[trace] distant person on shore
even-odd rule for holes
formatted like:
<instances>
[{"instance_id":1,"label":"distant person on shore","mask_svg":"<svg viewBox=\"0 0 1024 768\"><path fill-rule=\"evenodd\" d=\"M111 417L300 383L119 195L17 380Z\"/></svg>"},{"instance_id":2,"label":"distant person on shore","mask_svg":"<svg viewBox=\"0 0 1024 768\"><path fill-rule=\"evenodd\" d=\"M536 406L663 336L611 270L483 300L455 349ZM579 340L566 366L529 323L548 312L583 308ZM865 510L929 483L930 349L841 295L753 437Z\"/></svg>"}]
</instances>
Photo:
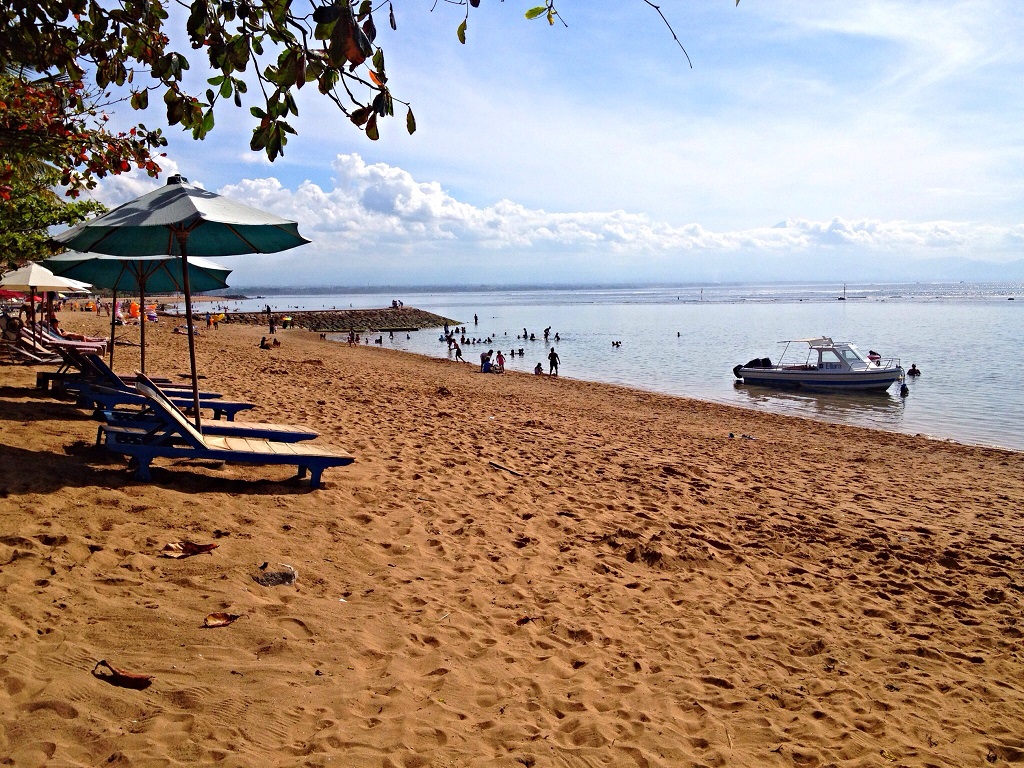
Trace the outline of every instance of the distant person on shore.
<instances>
[{"instance_id":1,"label":"distant person on shore","mask_svg":"<svg viewBox=\"0 0 1024 768\"><path fill-rule=\"evenodd\" d=\"M493 349L480 354L481 367L480 371L484 373L490 372L491 366L491 358L493 354Z\"/></svg>"},{"instance_id":2,"label":"distant person on shore","mask_svg":"<svg viewBox=\"0 0 1024 768\"><path fill-rule=\"evenodd\" d=\"M496 357L496 363L497 361L496 372L499 373L504 373L504 369L505 359L501 350L498 350Z\"/></svg>"},{"instance_id":3,"label":"distant person on shore","mask_svg":"<svg viewBox=\"0 0 1024 768\"><path fill-rule=\"evenodd\" d=\"M455 342L454 345L455 360L459 362L464 362L464 360L461 348L457 342Z\"/></svg>"},{"instance_id":4,"label":"distant person on shore","mask_svg":"<svg viewBox=\"0 0 1024 768\"><path fill-rule=\"evenodd\" d=\"M549 365L549 374L553 376L558 376L558 366L560 362L560 359L554 347L552 347L548 355Z\"/></svg>"},{"instance_id":5,"label":"distant person on shore","mask_svg":"<svg viewBox=\"0 0 1024 768\"><path fill-rule=\"evenodd\" d=\"M276 334L276 317L270 314L269 321L269 334L273 335Z\"/></svg>"},{"instance_id":6,"label":"distant person on shore","mask_svg":"<svg viewBox=\"0 0 1024 768\"><path fill-rule=\"evenodd\" d=\"M538 362L536 366L535 365L534 374L537 375L543 375L543 368L542 363Z\"/></svg>"},{"instance_id":7,"label":"distant person on shore","mask_svg":"<svg viewBox=\"0 0 1024 768\"><path fill-rule=\"evenodd\" d=\"M916 364L912 364L910 368L907 372L907 376L913 376L915 377L921 375L921 370L917 368Z\"/></svg>"},{"instance_id":8,"label":"distant person on shore","mask_svg":"<svg viewBox=\"0 0 1024 768\"><path fill-rule=\"evenodd\" d=\"M259 345L259 349L270 349L270 345L267 340L267 336L263 336Z\"/></svg>"}]
</instances>

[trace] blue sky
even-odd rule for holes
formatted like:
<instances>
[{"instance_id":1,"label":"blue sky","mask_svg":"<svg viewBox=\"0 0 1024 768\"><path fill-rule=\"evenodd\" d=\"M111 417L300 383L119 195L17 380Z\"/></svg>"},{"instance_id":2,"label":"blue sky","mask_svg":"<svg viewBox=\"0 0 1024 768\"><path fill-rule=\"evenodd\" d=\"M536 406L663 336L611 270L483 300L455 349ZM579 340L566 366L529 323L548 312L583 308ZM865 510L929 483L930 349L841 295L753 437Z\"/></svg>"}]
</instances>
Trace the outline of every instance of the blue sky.
<instances>
[{"instance_id":1,"label":"blue sky","mask_svg":"<svg viewBox=\"0 0 1024 768\"><path fill-rule=\"evenodd\" d=\"M569 28L523 17L533 0L485 0L469 16L466 46L455 39L464 8L441 2L397 0L398 32L377 19L394 94L413 105L419 131L409 137L402 118L384 122L379 142L371 142L311 87L303 89L296 129L283 158L272 164L247 150L252 123L247 110L222 110L214 133L202 143L170 129L166 171L182 173L195 183L298 221L312 244L281 255L229 258L233 285L349 286L780 280L946 279L984 275L1024 279L1024 5L1004 0L868 0L856 3L802 0L688 2L661 0L664 11L694 63L692 69L655 12L640 0L597 3L563 0L557 5ZM94 196L112 206L150 189L154 181L135 175L105 180ZM125 107L114 118L127 126L139 117ZM207 74L196 57L192 72Z\"/></svg>"}]
</instances>

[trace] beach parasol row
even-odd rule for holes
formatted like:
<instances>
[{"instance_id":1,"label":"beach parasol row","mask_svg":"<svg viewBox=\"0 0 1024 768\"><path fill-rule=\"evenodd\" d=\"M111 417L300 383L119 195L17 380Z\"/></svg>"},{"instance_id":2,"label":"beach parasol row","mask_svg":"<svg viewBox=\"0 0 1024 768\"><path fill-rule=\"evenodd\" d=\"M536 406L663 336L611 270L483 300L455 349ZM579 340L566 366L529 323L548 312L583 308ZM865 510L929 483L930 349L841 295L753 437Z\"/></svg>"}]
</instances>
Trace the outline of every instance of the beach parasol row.
<instances>
[{"instance_id":1,"label":"beach parasol row","mask_svg":"<svg viewBox=\"0 0 1024 768\"><path fill-rule=\"evenodd\" d=\"M182 288L185 295L187 332L189 348L196 427L200 428L198 377L196 368L194 330L191 306L190 256L211 257L283 251L310 242L300 234L296 223L256 209L191 185L183 176L170 176L166 185L54 237L56 243L83 252L92 252L125 257L154 256L180 256L182 261Z\"/></svg>"},{"instance_id":2,"label":"beach parasol row","mask_svg":"<svg viewBox=\"0 0 1024 768\"><path fill-rule=\"evenodd\" d=\"M177 256L140 256L132 257L69 251L46 260L44 264L56 274L86 281L97 287L112 290L116 301L118 292L138 293L144 308L147 291L153 293L167 293L184 289L184 260ZM208 259L193 258L188 261L187 271L192 290L203 291L225 288L230 270ZM140 326L140 364L142 372L146 372L145 321ZM109 365L114 368L114 345L110 344ZM115 327L115 313L111 313L111 337L113 340Z\"/></svg>"},{"instance_id":3,"label":"beach parasol row","mask_svg":"<svg viewBox=\"0 0 1024 768\"><path fill-rule=\"evenodd\" d=\"M33 328L33 339L38 338L38 329L35 316L35 291L41 291L45 292L54 291L81 293L89 293L89 285L80 281L56 275L50 269L33 262L26 265L3 276L0 280L0 286L10 289L27 291L34 299L30 302L31 308L31 317Z\"/></svg>"}]
</instances>

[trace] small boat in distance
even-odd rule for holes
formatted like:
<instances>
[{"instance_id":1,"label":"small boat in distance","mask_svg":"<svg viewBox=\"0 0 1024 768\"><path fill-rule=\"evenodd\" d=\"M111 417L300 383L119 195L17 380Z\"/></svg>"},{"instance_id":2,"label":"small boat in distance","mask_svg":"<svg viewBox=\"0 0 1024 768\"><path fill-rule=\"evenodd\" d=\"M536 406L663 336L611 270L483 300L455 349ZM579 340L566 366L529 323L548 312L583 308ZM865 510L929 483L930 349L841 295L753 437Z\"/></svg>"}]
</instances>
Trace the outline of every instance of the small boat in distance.
<instances>
[{"instance_id":1,"label":"small boat in distance","mask_svg":"<svg viewBox=\"0 0 1024 768\"><path fill-rule=\"evenodd\" d=\"M777 365L768 358L755 359L733 368L733 374L745 384L785 388L834 391L884 391L897 381L902 381L905 374L897 358L871 360L850 342L834 342L830 337L817 337L778 342L786 345ZM786 355L793 343L808 345L807 358L801 363L786 362Z\"/></svg>"}]
</instances>

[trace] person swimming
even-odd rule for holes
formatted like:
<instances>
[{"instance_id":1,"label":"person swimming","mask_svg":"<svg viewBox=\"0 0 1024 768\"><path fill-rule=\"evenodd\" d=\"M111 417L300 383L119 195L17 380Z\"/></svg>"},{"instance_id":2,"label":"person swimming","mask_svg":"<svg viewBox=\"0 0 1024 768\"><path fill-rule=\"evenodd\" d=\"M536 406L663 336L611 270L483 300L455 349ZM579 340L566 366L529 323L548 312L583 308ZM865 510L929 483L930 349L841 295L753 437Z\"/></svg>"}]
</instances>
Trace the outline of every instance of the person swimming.
<instances>
[{"instance_id":1,"label":"person swimming","mask_svg":"<svg viewBox=\"0 0 1024 768\"><path fill-rule=\"evenodd\" d=\"M921 375L921 370L917 368L916 364L912 364L910 368L907 372L907 376L917 376Z\"/></svg>"}]
</instances>

